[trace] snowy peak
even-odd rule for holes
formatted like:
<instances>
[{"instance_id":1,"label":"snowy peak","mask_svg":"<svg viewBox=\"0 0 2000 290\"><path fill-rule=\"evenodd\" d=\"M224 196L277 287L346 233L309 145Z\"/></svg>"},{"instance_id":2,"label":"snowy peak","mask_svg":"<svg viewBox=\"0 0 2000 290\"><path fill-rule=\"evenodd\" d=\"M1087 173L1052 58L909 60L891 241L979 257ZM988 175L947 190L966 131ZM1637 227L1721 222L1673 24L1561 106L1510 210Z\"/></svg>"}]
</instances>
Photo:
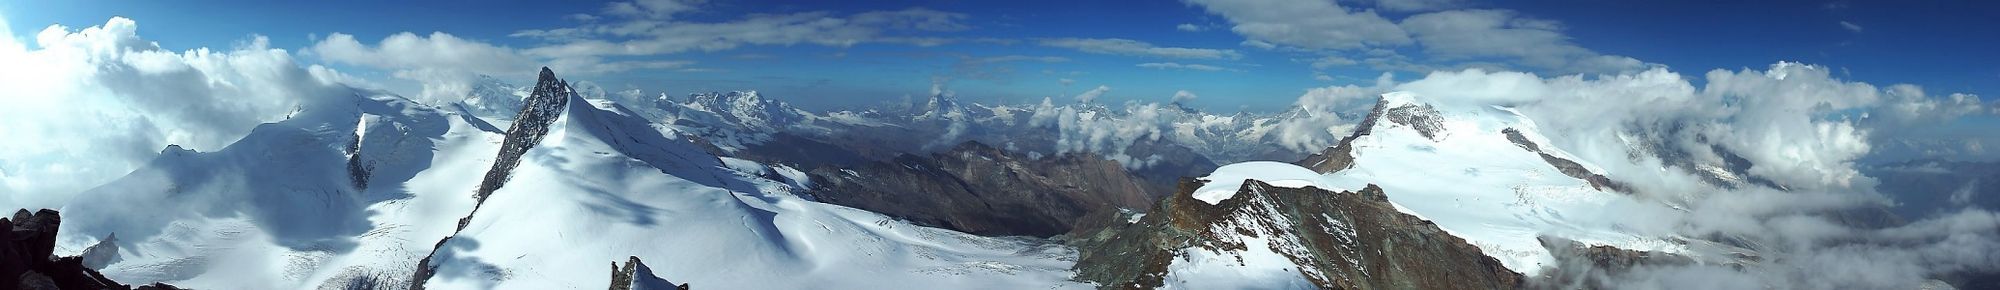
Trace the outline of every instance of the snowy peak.
<instances>
[{"instance_id":1,"label":"snowy peak","mask_svg":"<svg viewBox=\"0 0 2000 290\"><path fill-rule=\"evenodd\" d=\"M792 107L788 104L767 98L755 91L735 91L726 93L714 92L690 94L687 102L681 105L691 110L713 114L726 124L752 128L770 128L788 126L808 118L804 111ZM684 119L690 117L683 114Z\"/></svg>"},{"instance_id":2,"label":"snowy peak","mask_svg":"<svg viewBox=\"0 0 2000 290\"><path fill-rule=\"evenodd\" d=\"M1339 143L1295 164L1326 174L1325 182L1344 189L1376 184L1385 189L1390 200L1406 213L1426 217L1443 229L1472 242L1512 270L1534 275L1557 262L1555 256L1537 240L1544 235L1627 249L1674 252L1684 248L1656 236L1634 233L1631 225L1614 224L1601 216L1643 211L1671 211L1663 205L1626 196L1630 188L1584 160L1580 160L1541 134L1535 121L1507 107L1444 102L1405 92L1386 93L1356 131Z\"/></svg>"},{"instance_id":3,"label":"snowy peak","mask_svg":"<svg viewBox=\"0 0 2000 290\"><path fill-rule=\"evenodd\" d=\"M621 268L614 262L610 290L689 290L689 284L682 284L676 285L655 275L652 270L638 256L630 256Z\"/></svg>"},{"instance_id":4,"label":"snowy peak","mask_svg":"<svg viewBox=\"0 0 2000 290\"><path fill-rule=\"evenodd\" d=\"M958 102L954 96L948 92L942 92L931 95L913 118L917 120L948 119L962 118L968 115L966 108Z\"/></svg>"}]
</instances>

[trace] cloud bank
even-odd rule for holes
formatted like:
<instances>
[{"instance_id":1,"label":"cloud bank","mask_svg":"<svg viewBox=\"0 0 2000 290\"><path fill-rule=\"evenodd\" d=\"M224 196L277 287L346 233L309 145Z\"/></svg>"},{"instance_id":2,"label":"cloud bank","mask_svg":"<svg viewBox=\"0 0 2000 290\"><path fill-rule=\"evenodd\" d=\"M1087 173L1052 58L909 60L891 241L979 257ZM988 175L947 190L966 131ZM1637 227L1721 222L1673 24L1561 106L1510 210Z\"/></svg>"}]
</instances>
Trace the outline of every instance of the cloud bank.
<instances>
[{"instance_id":1,"label":"cloud bank","mask_svg":"<svg viewBox=\"0 0 2000 290\"><path fill-rule=\"evenodd\" d=\"M54 24L34 36L34 49L8 35L0 38L0 63L10 64L0 70L0 98L8 106L0 106L1 140L0 149L0 208L60 207L68 196L126 174L152 158L170 143L197 150L215 150L237 140L258 124L281 119L302 103L337 96L351 96L356 91L340 83L354 78L317 66L302 67L286 50L270 48L266 39L257 35L229 50L196 49L179 52L168 51L137 35L139 24L127 18L113 18L103 24L79 29Z\"/></svg>"},{"instance_id":2,"label":"cloud bank","mask_svg":"<svg viewBox=\"0 0 2000 290\"><path fill-rule=\"evenodd\" d=\"M1826 67L1780 62L1763 70L1713 70L1700 77L1708 82L1698 87L1680 74L1657 68L1636 73L1586 77L1577 75L1546 78L1527 73L1474 70L1432 73L1424 78L1397 85L1394 89L1436 97L1448 105L1507 106L1529 117L1556 146L1602 168L1612 179L1631 183L1641 197L1666 202L1686 211L1669 214L1616 217L1620 222L1669 229L1668 235L1726 242L1753 250L1758 258L1741 267L1724 264L1642 267L1624 272L1586 272L1586 282L1618 288L1645 289L1763 289L1767 287L1809 289L1865 289L1912 288L1926 280L1962 273L2000 271L2000 218L1985 210L1969 210L1901 225L1870 214L1889 206L1873 179L1858 171L1855 162L1878 144L1890 141L1877 133L1954 121L1961 117L1990 112L1992 106L1971 95L1928 96L1914 85L1878 86L1838 79ZM1756 186L1730 187L1706 183L1684 164L1728 164L1728 158L1746 159L1748 177L1766 180L1775 187ZM1565 272L1585 271L1572 265Z\"/></svg>"}]
</instances>

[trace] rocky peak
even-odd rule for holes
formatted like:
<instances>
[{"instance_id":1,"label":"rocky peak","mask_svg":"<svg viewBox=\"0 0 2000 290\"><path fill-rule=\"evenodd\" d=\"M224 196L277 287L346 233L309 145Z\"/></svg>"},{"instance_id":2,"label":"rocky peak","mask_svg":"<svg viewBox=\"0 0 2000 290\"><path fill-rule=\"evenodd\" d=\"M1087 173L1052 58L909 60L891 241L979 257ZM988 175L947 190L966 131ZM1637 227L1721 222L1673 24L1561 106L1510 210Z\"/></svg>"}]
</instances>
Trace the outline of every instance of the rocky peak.
<instances>
[{"instance_id":1,"label":"rocky peak","mask_svg":"<svg viewBox=\"0 0 2000 290\"><path fill-rule=\"evenodd\" d=\"M949 92L940 92L930 96L922 107L917 108L915 119L923 120L926 119L943 119L961 117L966 114L966 110L958 101L954 95Z\"/></svg>"},{"instance_id":2,"label":"rocky peak","mask_svg":"<svg viewBox=\"0 0 2000 290\"><path fill-rule=\"evenodd\" d=\"M536 85L504 136L504 140L491 168L484 176L474 196L477 200L472 213L476 214L483 201L507 182L514 168L519 165L521 156L541 141L568 106L571 99L580 99L567 82L556 77L550 68L542 67ZM420 261L416 271L412 275L411 289L424 289L424 284L433 274L432 256L427 256ZM458 221L456 230L463 230L470 222L473 216L469 214ZM449 241L452 237L447 237L437 242L432 253Z\"/></svg>"},{"instance_id":3,"label":"rocky peak","mask_svg":"<svg viewBox=\"0 0 2000 290\"><path fill-rule=\"evenodd\" d=\"M688 284L676 284L655 276L650 267L646 266L637 256L630 256L621 268L615 261L612 266L611 284L608 290L670 290L674 289L683 290L690 289Z\"/></svg>"},{"instance_id":4,"label":"rocky peak","mask_svg":"<svg viewBox=\"0 0 2000 290\"><path fill-rule=\"evenodd\" d=\"M540 70L537 83L530 95L525 99L525 103L516 116L515 121L506 132L502 147L491 170L486 174L475 195L478 199L483 200L494 191L499 189L506 181L513 168L518 165L520 156L538 143L548 132L552 123L556 121L575 93L568 83L556 77L550 68L545 67Z\"/></svg>"},{"instance_id":5,"label":"rocky peak","mask_svg":"<svg viewBox=\"0 0 2000 290\"><path fill-rule=\"evenodd\" d=\"M1338 141L1335 146L1329 147L1323 150L1295 163L1296 164L1324 174L1336 172L1353 166L1353 148L1352 141L1361 137L1370 135L1392 102L1390 98L1385 97L1380 99L1370 112L1354 130L1350 135Z\"/></svg>"}]
</instances>

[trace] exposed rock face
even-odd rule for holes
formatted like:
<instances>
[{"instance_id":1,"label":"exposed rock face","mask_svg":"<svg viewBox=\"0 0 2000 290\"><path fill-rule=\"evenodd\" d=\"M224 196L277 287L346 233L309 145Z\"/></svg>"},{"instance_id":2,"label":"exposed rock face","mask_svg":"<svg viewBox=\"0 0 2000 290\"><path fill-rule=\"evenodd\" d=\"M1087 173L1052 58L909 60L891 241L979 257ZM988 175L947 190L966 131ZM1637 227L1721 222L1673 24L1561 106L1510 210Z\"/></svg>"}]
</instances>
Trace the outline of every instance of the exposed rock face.
<instances>
[{"instance_id":1,"label":"exposed rock face","mask_svg":"<svg viewBox=\"0 0 2000 290\"><path fill-rule=\"evenodd\" d=\"M134 289L130 286L120 284L85 266L83 257L56 257L52 255L61 218L57 211L46 209L31 213L23 209L16 212L12 218L0 218L0 243L0 287L11 287L15 289ZM137 289L179 289L172 286L163 284L144 285Z\"/></svg>"},{"instance_id":2,"label":"exposed rock face","mask_svg":"<svg viewBox=\"0 0 2000 290\"><path fill-rule=\"evenodd\" d=\"M492 168L484 177L476 193L476 197L482 200L505 184L513 168L518 165L520 156L540 142L541 138L546 135L552 123L558 119L574 91L567 82L557 78L551 70L545 67L541 71L536 85L505 135L505 139Z\"/></svg>"},{"instance_id":3,"label":"exposed rock face","mask_svg":"<svg viewBox=\"0 0 2000 290\"><path fill-rule=\"evenodd\" d=\"M1577 162L1552 155L1543 151L1539 145L1530 140L1519 131L1512 128L1506 128L1501 131L1509 141L1526 150L1537 154L1546 162L1556 168L1563 174L1586 181L1594 188L1600 190L1606 190L1624 193L1632 193L1629 186L1623 183L1612 180L1600 174L1591 171Z\"/></svg>"},{"instance_id":4,"label":"exposed rock face","mask_svg":"<svg viewBox=\"0 0 2000 290\"><path fill-rule=\"evenodd\" d=\"M966 142L949 151L926 155L905 154L891 160L866 164L852 168L821 167L810 172L818 186L812 193L821 201L873 211L923 224L953 229L981 235L1012 235L1049 236L1068 232L1083 216L1100 211L1143 208L1149 201L1142 185L1119 164L1093 155L1071 154L1035 159L975 142Z\"/></svg>"},{"instance_id":5,"label":"exposed rock face","mask_svg":"<svg viewBox=\"0 0 2000 290\"><path fill-rule=\"evenodd\" d=\"M1355 127L1354 131L1348 136L1339 141L1333 146L1311 155L1295 164L1325 174L1347 169L1352 167L1354 161L1352 141L1362 136L1366 136L1372 133L1372 129L1387 109L1387 102L1378 102L1364 120Z\"/></svg>"},{"instance_id":6,"label":"exposed rock face","mask_svg":"<svg viewBox=\"0 0 2000 290\"><path fill-rule=\"evenodd\" d=\"M1187 178L1180 187L1180 193L1159 202L1154 210L1133 222L1117 221L1104 228L1080 228L1071 241L1080 251L1076 278L1116 289L1148 289L1163 286L1170 275L1169 266L1190 250L1236 254L1252 247L1266 247L1298 266L1299 274L1321 289L1508 289L1522 287L1522 278L1462 239L1451 236L1428 221L1396 211L1379 188L1371 186L1358 192L1336 192L1315 188L1282 188L1251 179L1233 197L1212 205L1196 199L1190 194L1204 184ZM1271 241L1266 243L1248 243L1257 240Z\"/></svg>"},{"instance_id":7,"label":"exposed rock face","mask_svg":"<svg viewBox=\"0 0 2000 290\"><path fill-rule=\"evenodd\" d=\"M475 194L475 198L482 202L495 191L505 184L524 153L540 142L555 121L559 119L575 92L566 81L557 78L549 68L543 67L539 74L537 84L508 130L492 167L484 176ZM420 261L411 281L410 289L424 289L424 284L433 274L434 268L431 264L432 257L428 256ZM472 214L458 220L457 229L462 231L472 218ZM442 238L434 247L433 256L438 247L442 247L451 237ZM475 215L479 206L475 204L473 211Z\"/></svg>"},{"instance_id":8,"label":"exposed rock face","mask_svg":"<svg viewBox=\"0 0 2000 290\"><path fill-rule=\"evenodd\" d=\"M1391 108L1386 111L1386 118L1391 122L1410 126L1424 137L1435 141L1443 137L1444 132L1441 117L1437 111L1427 103L1423 105L1404 105Z\"/></svg>"},{"instance_id":9,"label":"exposed rock face","mask_svg":"<svg viewBox=\"0 0 2000 290\"><path fill-rule=\"evenodd\" d=\"M658 277L636 256L630 256L622 268L613 262L610 290L659 290L672 289L685 290L690 289L688 284L683 283L677 285Z\"/></svg>"}]
</instances>

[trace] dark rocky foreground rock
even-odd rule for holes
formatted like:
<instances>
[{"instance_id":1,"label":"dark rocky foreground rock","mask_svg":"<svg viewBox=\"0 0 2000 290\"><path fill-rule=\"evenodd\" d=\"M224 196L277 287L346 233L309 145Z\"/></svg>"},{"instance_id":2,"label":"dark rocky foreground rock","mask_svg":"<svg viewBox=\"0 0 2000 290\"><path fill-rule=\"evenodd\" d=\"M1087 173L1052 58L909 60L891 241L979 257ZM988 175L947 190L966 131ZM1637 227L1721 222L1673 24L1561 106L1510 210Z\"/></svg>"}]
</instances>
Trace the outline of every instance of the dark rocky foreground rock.
<instances>
[{"instance_id":1,"label":"dark rocky foreground rock","mask_svg":"<svg viewBox=\"0 0 2000 290\"><path fill-rule=\"evenodd\" d=\"M1337 192L1314 188L1280 188L1253 180L1245 182L1235 196L1212 206L1190 195L1204 183L1185 178L1176 194L1159 202L1151 212L1135 220L1100 221L1073 232L1070 242L1080 250L1076 279L1097 283L1108 289L1150 289L1165 285L1168 266L1187 251L1239 252L1252 247L1268 247L1298 266L1300 274L1320 289L1509 289L1523 287L1523 276L1509 270L1462 239L1450 235L1428 221L1396 211L1379 187L1370 186L1358 192ZM1237 237L1254 236L1273 242L1266 244L1247 244Z\"/></svg>"},{"instance_id":2,"label":"dark rocky foreground rock","mask_svg":"<svg viewBox=\"0 0 2000 290\"><path fill-rule=\"evenodd\" d=\"M61 219L58 211L46 209L31 213L22 208L10 218L0 218L0 243L0 267L0 287L11 287L15 289L135 289L131 286L120 284L107 278L90 267L85 267L84 257L54 257L53 252ZM137 289L180 289L170 285L157 284L137 286Z\"/></svg>"},{"instance_id":3,"label":"dark rocky foreground rock","mask_svg":"<svg viewBox=\"0 0 2000 290\"><path fill-rule=\"evenodd\" d=\"M991 236L1022 235L1047 237L1070 231L1084 216L1099 212L1116 212L1121 209L1144 209L1150 200L1140 180L1129 173L1118 163L1090 154L1067 154L1036 159L976 142L966 142L948 151L926 155L905 154L888 161L874 162L850 168L820 167L809 172L817 184L812 193L819 201L877 212L923 224Z\"/></svg>"}]
</instances>

